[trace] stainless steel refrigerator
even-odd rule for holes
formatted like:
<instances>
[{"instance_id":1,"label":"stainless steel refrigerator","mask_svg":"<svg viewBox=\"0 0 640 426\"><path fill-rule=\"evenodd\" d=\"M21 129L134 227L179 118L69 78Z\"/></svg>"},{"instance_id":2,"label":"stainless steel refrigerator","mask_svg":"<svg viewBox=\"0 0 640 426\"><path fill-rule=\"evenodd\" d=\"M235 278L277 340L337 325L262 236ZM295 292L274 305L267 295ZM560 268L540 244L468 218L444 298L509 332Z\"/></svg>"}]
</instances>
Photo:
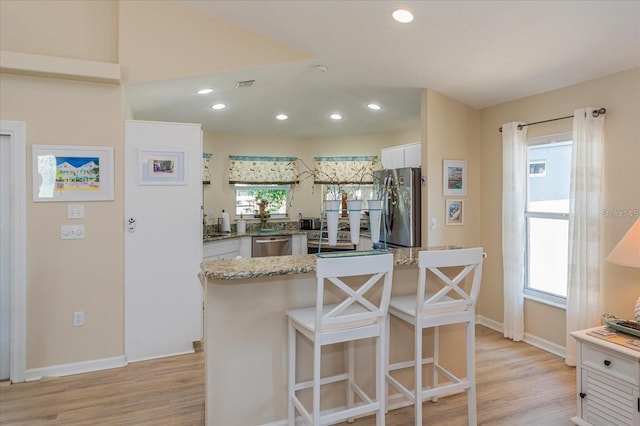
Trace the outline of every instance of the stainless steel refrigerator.
<instances>
[{"instance_id":1,"label":"stainless steel refrigerator","mask_svg":"<svg viewBox=\"0 0 640 426\"><path fill-rule=\"evenodd\" d=\"M410 247L416 247L421 246L421 168L400 168L398 169L386 169L374 172L374 193L383 200L383 217L381 221L380 241L384 242L386 237L387 246Z\"/></svg>"}]
</instances>

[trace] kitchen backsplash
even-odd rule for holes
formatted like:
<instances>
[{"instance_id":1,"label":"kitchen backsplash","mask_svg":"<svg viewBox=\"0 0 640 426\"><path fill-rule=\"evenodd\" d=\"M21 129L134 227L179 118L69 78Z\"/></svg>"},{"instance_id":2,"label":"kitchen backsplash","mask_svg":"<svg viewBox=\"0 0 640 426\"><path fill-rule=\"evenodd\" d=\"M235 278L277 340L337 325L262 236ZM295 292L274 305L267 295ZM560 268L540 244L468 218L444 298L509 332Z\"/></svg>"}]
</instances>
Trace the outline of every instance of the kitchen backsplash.
<instances>
[{"instance_id":1,"label":"kitchen backsplash","mask_svg":"<svg viewBox=\"0 0 640 426\"><path fill-rule=\"evenodd\" d=\"M277 219L272 221L267 220L265 228L286 231L296 231L300 230L300 224L299 220L289 220ZM251 233L259 231L261 225L259 220L246 220L246 233ZM210 235L221 232L218 224L211 224L207 225L203 225L203 235ZM348 218L340 218L339 225L339 229L344 230L349 230L349 225ZM360 225L361 229L368 229L368 219L363 218ZM236 224L231 222L231 233L236 233Z\"/></svg>"}]
</instances>

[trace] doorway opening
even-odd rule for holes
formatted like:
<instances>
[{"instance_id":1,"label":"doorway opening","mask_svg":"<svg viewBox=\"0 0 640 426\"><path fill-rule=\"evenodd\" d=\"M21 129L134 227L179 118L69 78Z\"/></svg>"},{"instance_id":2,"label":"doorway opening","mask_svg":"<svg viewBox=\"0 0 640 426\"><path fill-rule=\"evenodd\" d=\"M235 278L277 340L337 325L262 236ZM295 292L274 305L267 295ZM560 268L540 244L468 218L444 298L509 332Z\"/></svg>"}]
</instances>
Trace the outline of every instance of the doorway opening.
<instances>
[{"instance_id":1,"label":"doorway opening","mask_svg":"<svg viewBox=\"0 0 640 426\"><path fill-rule=\"evenodd\" d=\"M26 124L22 122L1 120L0 125L0 185L2 192L0 199L0 224L2 235L0 247L1 308L0 325L0 335L2 351L0 355L0 379L8 379L12 382L20 382L25 380L26 364L26 196Z\"/></svg>"}]
</instances>

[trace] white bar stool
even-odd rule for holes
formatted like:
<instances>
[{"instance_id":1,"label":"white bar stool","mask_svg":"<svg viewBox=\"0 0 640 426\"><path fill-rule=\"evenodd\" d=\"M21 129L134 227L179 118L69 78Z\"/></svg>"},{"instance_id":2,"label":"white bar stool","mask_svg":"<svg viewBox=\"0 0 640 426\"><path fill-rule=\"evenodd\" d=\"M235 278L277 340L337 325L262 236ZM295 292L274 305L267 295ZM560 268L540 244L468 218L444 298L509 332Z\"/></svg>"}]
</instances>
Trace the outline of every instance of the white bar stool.
<instances>
[{"instance_id":1,"label":"white bar stool","mask_svg":"<svg viewBox=\"0 0 640 426\"><path fill-rule=\"evenodd\" d=\"M482 248L420 251L418 260L419 274L417 294L390 298L389 314L394 316L414 326L414 360L389 364L389 353L390 335L387 341L386 366L386 382L398 390L415 404L415 426L422 425L422 401L430 399L435 402L438 397L466 390L468 402L468 425L476 425L475 355L475 310L481 283L483 252ZM466 327L466 378L459 378L439 364L439 326L464 323ZM414 389L410 390L392 376L391 372L406 368L414 368ZM433 357L424 358L422 351L423 332L424 328L433 328ZM431 365L431 386L423 387L422 365ZM427 269L437 278L435 285L440 288L433 292L426 288ZM460 287L466 277L472 273L472 281L469 293ZM452 280L439 268L456 268L456 275ZM447 383L438 384L438 375L446 377ZM388 331L390 320L386 325Z\"/></svg>"},{"instance_id":2,"label":"white bar stool","mask_svg":"<svg viewBox=\"0 0 640 426\"><path fill-rule=\"evenodd\" d=\"M385 404L384 394L385 352L385 328L392 284L393 254L381 254L328 258L318 258L317 263L317 293L316 306L287 310L289 339L288 420L290 426L296 423L296 410L308 424L323 425L351 419L366 414L376 413L377 425L384 426ZM354 340L376 338L375 389L375 398L371 398L355 381ZM347 342L348 372L327 377L321 377L321 362L322 346ZM296 337L298 333L313 343L313 376L311 380L296 381ZM320 386L347 380L346 407L320 411ZM312 387L312 407L309 411L300 400L298 392ZM339 298L338 303L325 304L325 293ZM346 277L352 277L349 285L342 281ZM372 293L378 296L371 298Z\"/></svg>"}]
</instances>

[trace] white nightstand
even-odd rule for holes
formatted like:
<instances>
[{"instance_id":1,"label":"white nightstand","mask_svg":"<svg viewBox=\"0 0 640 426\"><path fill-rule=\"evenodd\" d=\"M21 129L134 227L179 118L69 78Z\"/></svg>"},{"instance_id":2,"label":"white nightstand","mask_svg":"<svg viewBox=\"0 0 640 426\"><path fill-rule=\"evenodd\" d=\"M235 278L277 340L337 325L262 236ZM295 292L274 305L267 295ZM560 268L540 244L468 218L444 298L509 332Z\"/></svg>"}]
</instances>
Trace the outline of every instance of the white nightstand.
<instances>
[{"instance_id":1,"label":"white nightstand","mask_svg":"<svg viewBox=\"0 0 640 426\"><path fill-rule=\"evenodd\" d=\"M605 330L604 326L570 333L577 341L577 415L571 419L576 425L597 426L640 426L640 346L636 349L629 347L591 335L595 331ZM636 339L629 335L619 334L610 338L619 342L621 338Z\"/></svg>"}]
</instances>

